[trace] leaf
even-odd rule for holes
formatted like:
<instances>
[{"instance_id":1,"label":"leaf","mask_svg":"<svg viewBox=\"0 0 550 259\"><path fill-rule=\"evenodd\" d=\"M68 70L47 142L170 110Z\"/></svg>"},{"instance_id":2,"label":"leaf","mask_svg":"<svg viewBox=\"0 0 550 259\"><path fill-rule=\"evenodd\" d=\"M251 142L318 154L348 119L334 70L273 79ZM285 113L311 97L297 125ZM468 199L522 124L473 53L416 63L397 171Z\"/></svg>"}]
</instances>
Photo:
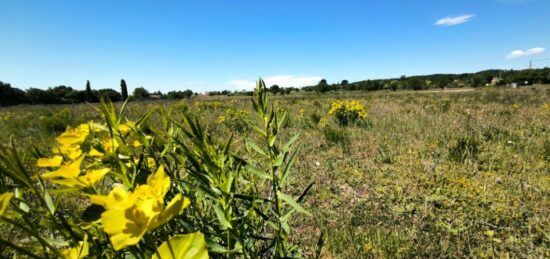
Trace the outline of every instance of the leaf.
<instances>
[{"instance_id":1,"label":"leaf","mask_svg":"<svg viewBox=\"0 0 550 259\"><path fill-rule=\"evenodd\" d=\"M248 141L245 141L247 145L251 147L253 149L258 153L266 157L268 156L261 148L251 141L247 140Z\"/></svg>"},{"instance_id":2,"label":"leaf","mask_svg":"<svg viewBox=\"0 0 550 259\"><path fill-rule=\"evenodd\" d=\"M269 142L268 140L269 147L273 147L275 143L277 137L276 135L272 135L270 136L269 137Z\"/></svg>"},{"instance_id":3,"label":"leaf","mask_svg":"<svg viewBox=\"0 0 550 259\"><path fill-rule=\"evenodd\" d=\"M286 154L284 153L280 153L276 158L274 162L273 161L273 166L276 167L280 167L284 161L286 156Z\"/></svg>"},{"instance_id":4,"label":"leaf","mask_svg":"<svg viewBox=\"0 0 550 259\"><path fill-rule=\"evenodd\" d=\"M311 188L314 184L314 182L311 182L308 186L299 197L297 200L297 202L301 202L305 197Z\"/></svg>"},{"instance_id":5,"label":"leaf","mask_svg":"<svg viewBox=\"0 0 550 259\"><path fill-rule=\"evenodd\" d=\"M284 184L285 181L293 165L296 160L296 156L299 150L298 148L295 152L290 155L290 158L287 163L283 171L281 179L281 185Z\"/></svg>"},{"instance_id":6,"label":"leaf","mask_svg":"<svg viewBox=\"0 0 550 259\"><path fill-rule=\"evenodd\" d=\"M312 214L307 211L300 205L290 196L279 191L277 192L279 197L280 198L297 211L303 213L307 215L311 215Z\"/></svg>"},{"instance_id":7,"label":"leaf","mask_svg":"<svg viewBox=\"0 0 550 259\"><path fill-rule=\"evenodd\" d=\"M19 199L21 199L19 204L19 208L26 213L28 213L30 210L30 208L28 204L23 200L22 201L23 196L22 191L20 188L15 188L15 197Z\"/></svg>"},{"instance_id":8,"label":"leaf","mask_svg":"<svg viewBox=\"0 0 550 259\"><path fill-rule=\"evenodd\" d=\"M156 252L152 258L155 259L186 259L184 258L202 259L209 258L206 241L203 234L199 232L194 232L196 233L181 235L177 235L164 242L158 247Z\"/></svg>"},{"instance_id":9,"label":"leaf","mask_svg":"<svg viewBox=\"0 0 550 259\"><path fill-rule=\"evenodd\" d=\"M44 197L43 197L48 209L53 216L55 214L56 208L55 204L51 196L47 190L44 190Z\"/></svg>"},{"instance_id":10,"label":"leaf","mask_svg":"<svg viewBox=\"0 0 550 259\"><path fill-rule=\"evenodd\" d=\"M283 152L287 152L295 141L299 138L300 134L297 134L295 135L287 142L283 148Z\"/></svg>"},{"instance_id":11,"label":"leaf","mask_svg":"<svg viewBox=\"0 0 550 259\"><path fill-rule=\"evenodd\" d=\"M225 216L225 212L223 210L220 206L216 205L214 208L216 214L219 221L225 229L229 228L230 229L232 228L231 223L227 220Z\"/></svg>"},{"instance_id":12,"label":"leaf","mask_svg":"<svg viewBox=\"0 0 550 259\"><path fill-rule=\"evenodd\" d=\"M282 125L284 125L284 124L286 121L288 117L287 116L288 113L285 111L282 116L282 118L278 121L277 126L278 129L281 129Z\"/></svg>"},{"instance_id":13,"label":"leaf","mask_svg":"<svg viewBox=\"0 0 550 259\"><path fill-rule=\"evenodd\" d=\"M249 171L253 173L257 176L263 179L271 179L271 176L266 173L263 171L262 171L257 168L250 165L249 164L248 169Z\"/></svg>"}]
</instances>

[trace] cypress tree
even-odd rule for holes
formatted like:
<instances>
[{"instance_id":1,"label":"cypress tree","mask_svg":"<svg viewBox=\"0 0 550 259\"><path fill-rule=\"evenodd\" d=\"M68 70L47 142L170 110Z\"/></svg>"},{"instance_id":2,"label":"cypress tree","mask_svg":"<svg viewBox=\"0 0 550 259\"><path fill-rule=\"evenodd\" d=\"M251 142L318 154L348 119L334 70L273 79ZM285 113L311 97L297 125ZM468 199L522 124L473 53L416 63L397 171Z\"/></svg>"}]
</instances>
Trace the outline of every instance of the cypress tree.
<instances>
[{"instance_id":1,"label":"cypress tree","mask_svg":"<svg viewBox=\"0 0 550 259\"><path fill-rule=\"evenodd\" d=\"M87 80L85 94L87 103L88 102L92 102L93 100L93 95L90 84L89 80Z\"/></svg>"},{"instance_id":2,"label":"cypress tree","mask_svg":"<svg viewBox=\"0 0 550 259\"><path fill-rule=\"evenodd\" d=\"M122 101L126 101L128 98L127 86L125 80L123 79L121 79L121 91Z\"/></svg>"}]
</instances>

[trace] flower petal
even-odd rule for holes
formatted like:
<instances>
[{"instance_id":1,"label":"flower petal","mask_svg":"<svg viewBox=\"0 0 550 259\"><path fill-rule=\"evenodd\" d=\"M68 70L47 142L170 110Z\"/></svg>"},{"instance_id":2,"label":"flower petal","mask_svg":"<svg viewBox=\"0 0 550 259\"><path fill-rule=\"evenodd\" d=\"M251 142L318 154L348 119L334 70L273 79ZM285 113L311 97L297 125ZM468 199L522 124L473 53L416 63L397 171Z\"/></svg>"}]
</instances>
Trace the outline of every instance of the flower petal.
<instances>
[{"instance_id":1,"label":"flower petal","mask_svg":"<svg viewBox=\"0 0 550 259\"><path fill-rule=\"evenodd\" d=\"M40 167L57 167L61 165L63 159L62 156L55 156L51 158L39 158L37 162L37 166Z\"/></svg>"}]
</instances>

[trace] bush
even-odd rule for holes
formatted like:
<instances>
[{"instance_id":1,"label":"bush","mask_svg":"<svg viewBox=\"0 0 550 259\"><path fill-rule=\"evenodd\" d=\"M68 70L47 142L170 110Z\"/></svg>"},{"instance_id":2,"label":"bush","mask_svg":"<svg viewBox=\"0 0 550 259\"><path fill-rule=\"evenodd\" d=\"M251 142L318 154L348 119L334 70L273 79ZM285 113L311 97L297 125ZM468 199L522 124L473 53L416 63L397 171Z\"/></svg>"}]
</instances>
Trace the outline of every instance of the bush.
<instances>
[{"instance_id":1,"label":"bush","mask_svg":"<svg viewBox=\"0 0 550 259\"><path fill-rule=\"evenodd\" d=\"M352 123L358 122L358 121L366 119L368 115L365 108L363 104L355 100L349 101L337 101L332 103L330 108L328 114L335 117L337 121L340 126L347 126Z\"/></svg>"}]
</instances>

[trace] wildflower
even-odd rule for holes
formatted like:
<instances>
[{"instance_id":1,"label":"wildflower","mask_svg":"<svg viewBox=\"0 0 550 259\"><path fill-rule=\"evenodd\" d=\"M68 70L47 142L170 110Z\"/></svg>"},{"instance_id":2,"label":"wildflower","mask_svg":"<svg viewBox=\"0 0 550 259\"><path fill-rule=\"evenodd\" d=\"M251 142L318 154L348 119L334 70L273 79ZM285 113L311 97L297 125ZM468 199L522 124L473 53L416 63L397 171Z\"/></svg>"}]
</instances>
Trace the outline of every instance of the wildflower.
<instances>
[{"instance_id":1,"label":"wildflower","mask_svg":"<svg viewBox=\"0 0 550 259\"><path fill-rule=\"evenodd\" d=\"M88 256L89 254L89 245L87 241L87 236L85 236L83 241L80 241L78 245L75 247L68 248L61 251L61 255L62 254L64 258L71 259L75 259L84 258Z\"/></svg>"},{"instance_id":2,"label":"wildflower","mask_svg":"<svg viewBox=\"0 0 550 259\"><path fill-rule=\"evenodd\" d=\"M73 129L69 127L66 131L56 138L57 141L60 145L65 146L71 146L78 145L82 144L88 135L89 133L89 128L88 124L82 124L78 126L79 127Z\"/></svg>"},{"instance_id":3,"label":"wildflower","mask_svg":"<svg viewBox=\"0 0 550 259\"><path fill-rule=\"evenodd\" d=\"M171 238L163 243L158 247L156 252L152 258L155 259L162 258L160 259L176 258L174 259L186 258L205 259L209 258L208 256L207 245L203 234L199 232L183 235L177 235Z\"/></svg>"},{"instance_id":4,"label":"wildflower","mask_svg":"<svg viewBox=\"0 0 550 259\"><path fill-rule=\"evenodd\" d=\"M74 161L68 164L62 166L56 170L51 172L46 173L42 175L42 178L55 178L59 177L66 178L72 178L77 177L80 173L80 165L81 165L84 158L82 155L81 157Z\"/></svg>"},{"instance_id":5,"label":"wildflower","mask_svg":"<svg viewBox=\"0 0 550 259\"><path fill-rule=\"evenodd\" d=\"M138 186L133 193L121 187L115 187L108 196L91 195L90 199L92 203L102 205L106 210L101 216L101 222L105 231L109 236L115 250L119 250L127 246L137 244L147 231L151 231L164 224L172 218L180 213L180 211L189 205L189 200L178 194L165 206L163 200L170 187L170 178L166 175L162 166L160 166L156 173L148 177L147 184Z\"/></svg>"},{"instance_id":6,"label":"wildflower","mask_svg":"<svg viewBox=\"0 0 550 259\"><path fill-rule=\"evenodd\" d=\"M140 141L136 140L133 141L133 146L137 148L138 147L142 146L143 145Z\"/></svg>"},{"instance_id":7,"label":"wildflower","mask_svg":"<svg viewBox=\"0 0 550 259\"><path fill-rule=\"evenodd\" d=\"M62 154L68 157L73 160L81 156L82 152L80 146L88 136L90 127L88 124L82 124L77 127L73 129L73 128L68 127L66 131L56 138L59 145L52 150L56 154Z\"/></svg>"},{"instance_id":8,"label":"wildflower","mask_svg":"<svg viewBox=\"0 0 550 259\"><path fill-rule=\"evenodd\" d=\"M72 178L68 178L56 180L53 180L54 183L70 187L77 187L82 188L91 187L99 181L104 178L104 176L112 169L108 168L104 168L100 169L96 169L88 170L85 175Z\"/></svg>"},{"instance_id":9,"label":"wildflower","mask_svg":"<svg viewBox=\"0 0 550 259\"><path fill-rule=\"evenodd\" d=\"M135 122L129 121L124 124L119 125L118 128L119 132L123 135L125 135L132 130L132 128L136 126Z\"/></svg>"}]
</instances>

